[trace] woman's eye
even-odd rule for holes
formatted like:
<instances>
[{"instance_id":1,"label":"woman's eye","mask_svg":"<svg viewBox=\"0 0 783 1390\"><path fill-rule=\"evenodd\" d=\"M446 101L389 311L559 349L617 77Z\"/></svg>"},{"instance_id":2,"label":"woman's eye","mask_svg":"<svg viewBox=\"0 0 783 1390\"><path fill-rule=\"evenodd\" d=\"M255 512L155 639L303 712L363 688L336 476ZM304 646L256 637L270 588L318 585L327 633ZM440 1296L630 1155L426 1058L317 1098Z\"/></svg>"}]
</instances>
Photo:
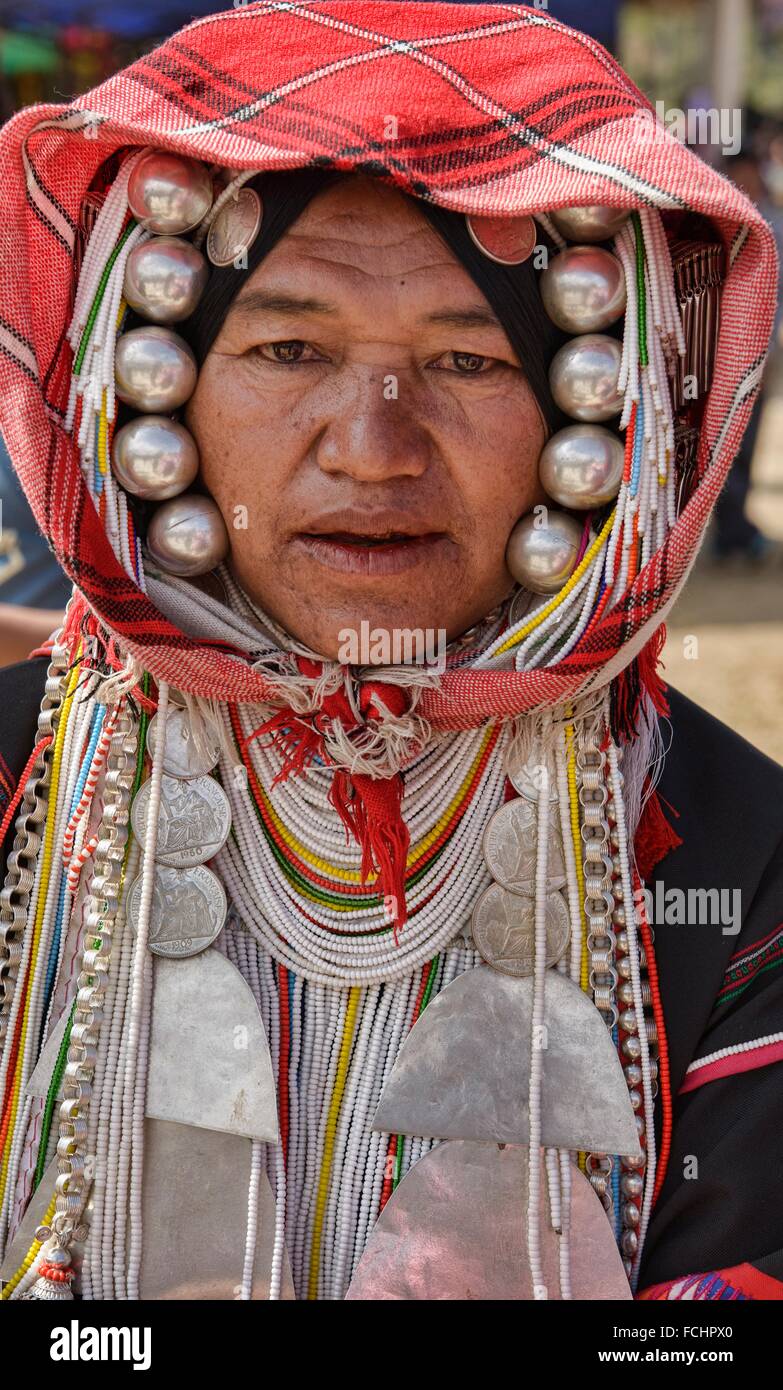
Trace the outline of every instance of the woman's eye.
<instances>
[{"instance_id":1,"label":"woman's eye","mask_svg":"<svg viewBox=\"0 0 783 1390\"><path fill-rule=\"evenodd\" d=\"M480 354L453 350L446 353L435 365L447 370L454 370L463 375L474 375L481 374L490 369L496 364L496 359Z\"/></svg>"},{"instance_id":2,"label":"woman's eye","mask_svg":"<svg viewBox=\"0 0 783 1390\"><path fill-rule=\"evenodd\" d=\"M284 340L260 345L255 349L256 355L260 356L267 360L287 364L295 364L304 361L321 360L316 351L311 345L302 340Z\"/></svg>"}]
</instances>

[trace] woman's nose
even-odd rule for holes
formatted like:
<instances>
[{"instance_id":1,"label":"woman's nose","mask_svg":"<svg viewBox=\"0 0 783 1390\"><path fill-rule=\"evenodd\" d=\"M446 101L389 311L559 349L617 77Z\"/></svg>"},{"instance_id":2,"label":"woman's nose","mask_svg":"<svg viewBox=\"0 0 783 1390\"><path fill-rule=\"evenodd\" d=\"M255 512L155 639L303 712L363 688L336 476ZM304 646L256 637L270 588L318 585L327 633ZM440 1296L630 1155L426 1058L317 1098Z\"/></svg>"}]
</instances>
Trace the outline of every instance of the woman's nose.
<instances>
[{"instance_id":1,"label":"woman's nose","mask_svg":"<svg viewBox=\"0 0 783 1390\"><path fill-rule=\"evenodd\" d=\"M423 474L431 459L432 441L414 408L414 401L405 399L406 385L396 374L374 371L355 373L350 389L340 393L340 398L319 438L316 457L319 468L328 475L342 473L358 481L380 482L402 476L417 477Z\"/></svg>"}]
</instances>

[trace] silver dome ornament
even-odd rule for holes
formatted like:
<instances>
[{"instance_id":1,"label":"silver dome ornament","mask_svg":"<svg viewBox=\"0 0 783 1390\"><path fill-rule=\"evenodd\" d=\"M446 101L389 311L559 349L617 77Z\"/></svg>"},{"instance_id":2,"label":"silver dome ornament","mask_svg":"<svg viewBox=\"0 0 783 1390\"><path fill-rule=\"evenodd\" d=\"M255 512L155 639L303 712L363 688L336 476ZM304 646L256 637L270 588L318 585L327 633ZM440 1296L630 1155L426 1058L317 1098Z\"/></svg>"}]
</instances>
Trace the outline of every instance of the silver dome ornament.
<instances>
[{"instance_id":1,"label":"silver dome ornament","mask_svg":"<svg viewBox=\"0 0 783 1390\"><path fill-rule=\"evenodd\" d=\"M197 379L196 359L189 345L171 329L151 325L131 330L118 338L115 354L115 390L120 400L144 413L171 412L184 404L194 391Z\"/></svg>"},{"instance_id":2,"label":"silver dome ornament","mask_svg":"<svg viewBox=\"0 0 783 1390\"><path fill-rule=\"evenodd\" d=\"M569 241L588 243L600 242L614 237L630 216L630 211L602 205L586 205L577 207L567 207L549 211L549 215L557 230Z\"/></svg>"},{"instance_id":3,"label":"silver dome ornament","mask_svg":"<svg viewBox=\"0 0 783 1390\"><path fill-rule=\"evenodd\" d=\"M183 321L193 313L205 288L208 277L208 268L204 257L198 249L189 242L180 238L161 236L136 246L129 255L126 265L123 293L129 305L145 318L155 323L165 324Z\"/></svg>"},{"instance_id":4,"label":"silver dome ornament","mask_svg":"<svg viewBox=\"0 0 783 1390\"><path fill-rule=\"evenodd\" d=\"M217 505L211 498L197 494L186 494L165 503L157 509L149 525L146 544L151 558L166 572L186 578L202 575L215 568L228 554L229 540L225 523Z\"/></svg>"},{"instance_id":5,"label":"silver dome ornament","mask_svg":"<svg viewBox=\"0 0 783 1390\"><path fill-rule=\"evenodd\" d=\"M545 445L539 460L539 478L546 493L562 506L577 510L587 510L602 506L617 496L622 480L624 465L624 447L619 438L600 425L580 424L567 427L555 434Z\"/></svg>"},{"instance_id":6,"label":"silver dome ornament","mask_svg":"<svg viewBox=\"0 0 783 1390\"><path fill-rule=\"evenodd\" d=\"M549 373L550 388L555 402L567 415L580 421L601 422L621 413L624 397L617 387L622 357L622 347L615 339L602 334L585 334L572 339L557 352L550 366Z\"/></svg>"},{"instance_id":7,"label":"silver dome ornament","mask_svg":"<svg viewBox=\"0 0 783 1390\"><path fill-rule=\"evenodd\" d=\"M544 518L532 512L519 520L511 532L506 551L506 564L513 578L523 587L536 594L553 594L558 592L571 575L576 567L583 531L582 523L567 514L550 508Z\"/></svg>"},{"instance_id":8,"label":"silver dome ornament","mask_svg":"<svg viewBox=\"0 0 783 1390\"><path fill-rule=\"evenodd\" d=\"M196 160L163 151L150 151L139 160L130 177L128 187L128 204L135 218L148 230L157 234L177 236L193 230L207 214L213 202L212 179L205 165Z\"/></svg>"},{"instance_id":9,"label":"silver dome ornament","mask_svg":"<svg viewBox=\"0 0 783 1390\"><path fill-rule=\"evenodd\" d=\"M144 500L161 502L172 498L185 491L194 481L198 471L199 457L195 439L184 426L164 416L142 414L121 428L114 437L111 457L113 474L126 491Z\"/></svg>"},{"instance_id":10,"label":"silver dome ornament","mask_svg":"<svg viewBox=\"0 0 783 1390\"><path fill-rule=\"evenodd\" d=\"M551 259L548 268L541 272L541 294L546 311L555 324L564 331L576 334L599 332L619 319L626 307L626 288L624 271L619 259L601 247L585 245L569 247Z\"/></svg>"}]
</instances>

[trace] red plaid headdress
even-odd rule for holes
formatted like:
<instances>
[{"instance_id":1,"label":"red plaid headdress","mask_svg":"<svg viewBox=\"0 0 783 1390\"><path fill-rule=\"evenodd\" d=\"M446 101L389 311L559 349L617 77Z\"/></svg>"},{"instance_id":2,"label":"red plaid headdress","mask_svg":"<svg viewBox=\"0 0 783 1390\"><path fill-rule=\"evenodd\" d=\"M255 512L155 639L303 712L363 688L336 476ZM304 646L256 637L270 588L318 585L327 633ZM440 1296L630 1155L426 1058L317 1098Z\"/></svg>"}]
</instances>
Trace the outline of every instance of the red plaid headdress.
<instances>
[{"instance_id":1,"label":"red plaid headdress","mask_svg":"<svg viewBox=\"0 0 783 1390\"><path fill-rule=\"evenodd\" d=\"M272 0L202 19L71 105L40 105L22 110L0 133L0 424L30 503L61 562L100 619L153 676L199 695L258 702L265 694L264 678L229 657L188 637L165 619L120 567L83 480L74 443L63 427L72 359L66 336L74 290L74 254L83 198L98 169L117 149L150 145L238 169L293 169L320 161L385 177L406 192L454 210L497 215L544 211L583 203L698 211L712 219L724 243L728 263L714 380L701 426L697 487L666 542L637 576L629 591L556 667L523 673L453 670L421 698L418 711L438 727L469 727L488 717L515 714L562 700L623 669L663 620L695 557L708 517L737 449L759 385L775 306L776 260L772 234L757 210L737 188L698 159L656 123L649 103L600 45L537 10L511 5L460 5L383 0ZM387 139L388 114L395 114L395 139Z\"/></svg>"}]
</instances>

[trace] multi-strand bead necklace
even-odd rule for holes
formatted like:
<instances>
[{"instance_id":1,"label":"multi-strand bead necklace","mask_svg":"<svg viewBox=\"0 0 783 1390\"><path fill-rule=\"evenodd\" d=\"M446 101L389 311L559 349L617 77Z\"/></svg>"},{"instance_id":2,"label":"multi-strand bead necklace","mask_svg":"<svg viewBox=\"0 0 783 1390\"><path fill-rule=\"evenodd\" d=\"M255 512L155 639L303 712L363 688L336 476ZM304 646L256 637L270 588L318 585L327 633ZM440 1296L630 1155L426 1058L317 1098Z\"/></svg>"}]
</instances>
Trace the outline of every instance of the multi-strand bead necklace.
<instances>
[{"instance_id":1,"label":"multi-strand bead necklace","mask_svg":"<svg viewBox=\"0 0 783 1390\"><path fill-rule=\"evenodd\" d=\"M262 1012L277 1078L281 1143L267 1148L267 1165L278 1204L277 1265L286 1246L298 1297L342 1298L378 1214L411 1165L432 1146L432 1138L375 1134L369 1125L405 1036L429 1001L457 975L481 962L470 933L471 909L491 879L480 850L483 828L504 799L511 728L497 727L433 741L406 770L403 810L412 835L405 883L410 917L396 944L386 904L360 881L360 855L328 801L330 771L323 766L272 787L280 766L278 751L251 735L258 726L259 710L222 711L226 739L218 773L231 801L232 834L212 864L225 883L233 911L217 944L248 980ZM55 653L3 905L12 962L7 985L3 1176L4 1228L13 1230L52 1156L58 1158L57 1192L44 1225L68 1242L83 1223L86 1193L93 1193L82 1288L88 1297L134 1297L138 1288L144 1083L151 997L151 957L140 953L125 920L126 890L138 867L141 848L126 833L131 800L150 765L143 752L147 713L123 693L109 709L96 698L96 675L77 658L69 673L62 649ZM631 1278L637 1266L656 1178L651 1117L655 1083L653 995L635 925L634 887L618 754L594 700L592 713L550 719L554 734L546 754L560 809L571 933L569 959L559 963L593 998L617 1044L649 1161L592 1154L579 1159L615 1227ZM65 1012L68 1022L45 1102L23 1095L47 1026ZM20 1297L53 1251L52 1238L35 1242L3 1296Z\"/></svg>"}]
</instances>

